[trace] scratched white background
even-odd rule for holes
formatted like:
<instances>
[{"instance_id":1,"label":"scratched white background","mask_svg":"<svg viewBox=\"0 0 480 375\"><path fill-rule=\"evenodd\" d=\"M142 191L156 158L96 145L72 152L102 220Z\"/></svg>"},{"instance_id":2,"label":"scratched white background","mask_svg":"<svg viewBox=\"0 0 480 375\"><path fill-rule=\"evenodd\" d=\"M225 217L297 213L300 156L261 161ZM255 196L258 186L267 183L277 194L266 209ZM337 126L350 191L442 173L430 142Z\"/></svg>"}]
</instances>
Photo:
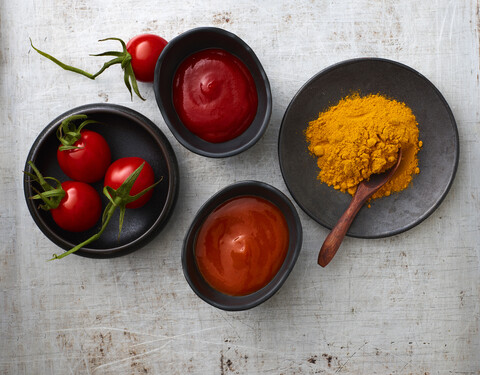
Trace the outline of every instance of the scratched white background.
<instances>
[{"instance_id":1,"label":"scratched white background","mask_svg":"<svg viewBox=\"0 0 480 375\"><path fill-rule=\"evenodd\" d=\"M472 0L249 1L245 0L168 1L86 0L6 0L0 2L0 194L0 374L384 374L480 374L479 300L480 296L480 173L479 1ZM459 169L453 187L441 207L421 225L401 235L381 240L346 239L336 259L324 270L316 265L317 250L328 232L299 210L304 230L304 246L294 271L279 292L266 303L246 312L222 312L199 300L184 280L180 259L183 236L195 212L214 192L234 181L258 178L287 192L277 161L277 139L281 118L291 98L306 80L322 69L343 59L374 55L399 61L421 72L437 86L450 105L457 120L461 146ZM135 109L153 120L170 140L178 158L182 185L176 210L164 231L146 247L120 259L94 260L72 255L59 262L44 261L58 249L36 228L24 202L21 173L28 151L40 131L56 116L76 106L100 102L116 103ZM255 50L270 79L274 101L270 127L258 144L243 154L222 160L206 159L188 152L172 137L156 105L151 85L139 84L146 101L130 100L117 65L94 81L64 71L34 52L29 45L29 36L41 48L73 64L94 72L105 60L87 55L118 44L97 43L98 39L114 36L126 39L143 32L157 33L168 40L193 27L209 25L221 27L237 34Z\"/></svg>"}]
</instances>

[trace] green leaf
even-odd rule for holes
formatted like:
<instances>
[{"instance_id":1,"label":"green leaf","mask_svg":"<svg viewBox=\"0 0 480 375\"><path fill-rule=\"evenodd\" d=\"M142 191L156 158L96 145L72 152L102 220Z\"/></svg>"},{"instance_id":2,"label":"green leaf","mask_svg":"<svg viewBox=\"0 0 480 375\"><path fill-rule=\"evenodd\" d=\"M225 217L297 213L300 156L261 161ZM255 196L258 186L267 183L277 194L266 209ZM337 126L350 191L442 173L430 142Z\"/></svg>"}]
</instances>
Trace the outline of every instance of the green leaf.
<instances>
[{"instance_id":1,"label":"green leaf","mask_svg":"<svg viewBox=\"0 0 480 375\"><path fill-rule=\"evenodd\" d=\"M81 130L86 126L90 124L101 124L101 122L95 120L89 119L87 115L79 114L81 115L73 115L68 117L67 119L63 120L56 133L58 139L62 145L59 147L60 151L63 151L75 149L79 149L81 148L73 145L81 138ZM78 120L84 120L78 127L73 123Z\"/></svg>"},{"instance_id":2,"label":"green leaf","mask_svg":"<svg viewBox=\"0 0 480 375\"><path fill-rule=\"evenodd\" d=\"M90 54L90 56L100 57L101 56L114 56L119 57L123 56L123 54L122 52L114 51L108 51L106 52L105 52L97 54Z\"/></svg>"},{"instance_id":3,"label":"green leaf","mask_svg":"<svg viewBox=\"0 0 480 375\"><path fill-rule=\"evenodd\" d=\"M128 76L131 81L133 88L134 91L139 98L145 101L146 99L142 97L139 91L137 82L131 64L125 68L125 75L129 75Z\"/></svg>"},{"instance_id":4,"label":"green leaf","mask_svg":"<svg viewBox=\"0 0 480 375\"><path fill-rule=\"evenodd\" d=\"M33 186L31 186L32 190L38 194L30 197L30 199L40 199L44 204L39 205L40 208L47 211L58 207L66 192L62 189L60 181L55 178L51 177L45 177L45 179L31 160L27 163L31 167L35 174L24 172L27 176L31 178L33 182L37 182L41 187L45 191L41 192ZM47 179L56 182L56 187L54 187L46 181Z\"/></svg>"},{"instance_id":5,"label":"green leaf","mask_svg":"<svg viewBox=\"0 0 480 375\"><path fill-rule=\"evenodd\" d=\"M122 184L116 191L117 196L122 197L120 198L124 199L129 197L129 193L144 166L145 162L143 162L131 175L126 178Z\"/></svg>"}]
</instances>

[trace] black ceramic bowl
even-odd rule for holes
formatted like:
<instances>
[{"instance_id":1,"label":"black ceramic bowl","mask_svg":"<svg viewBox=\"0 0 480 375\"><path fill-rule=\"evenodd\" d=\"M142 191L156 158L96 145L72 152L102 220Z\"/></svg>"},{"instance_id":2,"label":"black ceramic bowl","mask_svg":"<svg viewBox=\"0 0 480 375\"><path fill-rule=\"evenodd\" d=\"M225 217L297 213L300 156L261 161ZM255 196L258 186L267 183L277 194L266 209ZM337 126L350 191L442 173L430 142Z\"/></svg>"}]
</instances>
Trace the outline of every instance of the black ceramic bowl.
<instances>
[{"instance_id":1,"label":"black ceramic bowl","mask_svg":"<svg viewBox=\"0 0 480 375\"><path fill-rule=\"evenodd\" d=\"M139 113L128 108L110 104L92 104L75 108L57 117L42 131L35 141L27 157L27 163L31 159L44 176L56 177L62 182L69 179L62 171L57 163L56 153L59 143L56 137L56 130L64 119L75 114L86 114L91 118L102 122L102 124L87 125L88 129L93 130L103 135L110 147L113 161L123 157L134 156L142 157L152 166L156 179L164 178L154 189L154 193L148 204L138 209L127 209L121 234L118 239L118 209L100 238L75 253L84 256L102 258L122 255L138 249L154 238L164 226L169 218L175 205L178 192L179 179L178 166L175 155L167 139L154 123ZM27 177L24 183L24 192L28 208L35 222L43 233L58 246L67 250L82 242L99 231L100 223L86 232L74 233L63 230L55 224L50 213L37 208L38 202L28 198L35 194ZM102 198L104 208L108 199L102 194L103 180L93 185ZM25 163L25 171L31 172L30 166Z\"/></svg>"},{"instance_id":2,"label":"black ceramic bowl","mask_svg":"<svg viewBox=\"0 0 480 375\"><path fill-rule=\"evenodd\" d=\"M154 89L156 100L165 121L167 125L180 143L188 149L198 154L209 157L228 157L239 153L251 147L261 138L269 123L272 107L272 100L270 86L267 76L260 62L253 51L245 42L235 35L222 29L210 27L202 27L185 32L170 41L162 52L157 62L155 70ZM194 53L208 48L220 48L236 56L246 65L253 77L256 86L258 98L258 107L256 115L252 123L246 131L237 137L229 141L221 143L212 143L205 141L189 131L180 120L175 109L172 98L172 90L174 77L178 67L183 60Z\"/></svg>"},{"instance_id":3,"label":"black ceramic bowl","mask_svg":"<svg viewBox=\"0 0 480 375\"><path fill-rule=\"evenodd\" d=\"M199 210L186 234L182 251L182 264L185 277L190 286L199 297L213 306L228 311L236 311L250 309L265 301L275 294L285 281L293 268L300 252L302 244L302 226L296 210L290 200L280 191L272 186L262 182L254 181L243 181L228 186L211 197ZM219 206L229 200L241 196L256 196L266 199L278 207L284 215L287 222L289 233L289 245L286 257L280 269L270 283L256 292L243 296L233 296L224 294L214 289L205 281L197 267L195 257L195 246L197 234L207 216Z\"/></svg>"},{"instance_id":4,"label":"black ceramic bowl","mask_svg":"<svg viewBox=\"0 0 480 375\"><path fill-rule=\"evenodd\" d=\"M281 124L278 141L278 152L281 171L287 187L296 203L310 216L319 223L329 229L333 228L351 201L351 196L320 182L317 177L319 172L317 161L308 150L304 132L310 121L315 120L319 114L353 92L357 92L363 95L380 94L404 103L410 108L418 121L419 138L424 143L418 154L420 173L414 177L410 187L401 192L373 201L371 209L361 209L347 232L349 236L363 238L380 238L399 234L419 224L434 212L446 196L454 180L459 160L459 139L457 127L452 111L442 94L426 77L409 67L394 61L378 58L358 58L340 62L329 67L318 73L303 85L295 95L286 110Z\"/></svg>"}]
</instances>

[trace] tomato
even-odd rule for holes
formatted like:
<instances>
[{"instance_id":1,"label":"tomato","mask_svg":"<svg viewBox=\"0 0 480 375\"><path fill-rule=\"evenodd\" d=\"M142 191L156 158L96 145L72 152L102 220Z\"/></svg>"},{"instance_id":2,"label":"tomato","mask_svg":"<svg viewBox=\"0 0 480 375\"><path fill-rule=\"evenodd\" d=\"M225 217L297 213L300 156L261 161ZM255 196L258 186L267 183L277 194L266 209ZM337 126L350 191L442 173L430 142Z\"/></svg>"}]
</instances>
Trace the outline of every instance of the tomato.
<instances>
[{"instance_id":1,"label":"tomato","mask_svg":"<svg viewBox=\"0 0 480 375\"><path fill-rule=\"evenodd\" d=\"M141 34L129 40L126 47L132 58L131 63L135 77L138 81L147 82L153 82L156 63L162 51L167 44L166 40L156 35L150 34Z\"/></svg>"},{"instance_id":2,"label":"tomato","mask_svg":"<svg viewBox=\"0 0 480 375\"><path fill-rule=\"evenodd\" d=\"M105 173L111 162L111 154L110 149L105 139L101 135L96 132L88 130L82 130L80 134L80 138L72 145L79 148L61 151L59 146L57 153L57 159L60 166L64 173L70 178L74 180L88 183L92 183L100 180L104 177Z\"/></svg>"},{"instance_id":3,"label":"tomato","mask_svg":"<svg viewBox=\"0 0 480 375\"><path fill-rule=\"evenodd\" d=\"M61 184L62 189L66 192L58 207L50 210L55 223L63 229L72 232L81 232L92 228L99 220L102 210L102 206L100 196L93 187L86 183L74 181L66 181Z\"/></svg>"},{"instance_id":4,"label":"tomato","mask_svg":"<svg viewBox=\"0 0 480 375\"><path fill-rule=\"evenodd\" d=\"M117 160L110 165L105 175L104 186L109 186L114 189L118 189L127 178L144 162L144 166L132 187L129 194L133 196L154 184L154 172L151 166L143 159L139 157L126 157ZM127 204L125 208L139 208L149 201L153 193L152 189L136 200Z\"/></svg>"}]
</instances>

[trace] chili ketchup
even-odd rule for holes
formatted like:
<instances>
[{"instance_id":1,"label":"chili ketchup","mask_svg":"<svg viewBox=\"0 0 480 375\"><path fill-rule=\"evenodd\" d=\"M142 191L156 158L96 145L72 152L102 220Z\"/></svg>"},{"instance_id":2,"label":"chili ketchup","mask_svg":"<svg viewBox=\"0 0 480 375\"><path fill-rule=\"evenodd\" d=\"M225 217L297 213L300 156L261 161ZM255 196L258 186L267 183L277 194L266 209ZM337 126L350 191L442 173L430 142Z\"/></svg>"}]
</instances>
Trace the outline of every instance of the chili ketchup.
<instances>
[{"instance_id":1,"label":"chili ketchup","mask_svg":"<svg viewBox=\"0 0 480 375\"><path fill-rule=\"evenodd\" d=\"M256 291L267 285L274 277L284 262L288 248L289 241L288 226L284 216L277 206L262 198L251 196L244 196L228 201L214 210L207 218L200 228L195 245L195 255L199 271L207 282L215 289L225 294L237 296L247 295Z\"/></svg>"},{"instance_id":2,"label":"chili ketchup","mask_svg":"<svg viewBox=\"0 0 480 375\"><path fill-rule=\"evenodd\" d=\"M173 89L173 104L180 119L189 130L204 140L213 143L225 142L237 137L249 127L256 115L258 103L258 98L255 83L249 70L242 61L225 50L219 49L207 49L193 54L185 59L180 65L175 74Z\"/></svg>"}]
</instances>

